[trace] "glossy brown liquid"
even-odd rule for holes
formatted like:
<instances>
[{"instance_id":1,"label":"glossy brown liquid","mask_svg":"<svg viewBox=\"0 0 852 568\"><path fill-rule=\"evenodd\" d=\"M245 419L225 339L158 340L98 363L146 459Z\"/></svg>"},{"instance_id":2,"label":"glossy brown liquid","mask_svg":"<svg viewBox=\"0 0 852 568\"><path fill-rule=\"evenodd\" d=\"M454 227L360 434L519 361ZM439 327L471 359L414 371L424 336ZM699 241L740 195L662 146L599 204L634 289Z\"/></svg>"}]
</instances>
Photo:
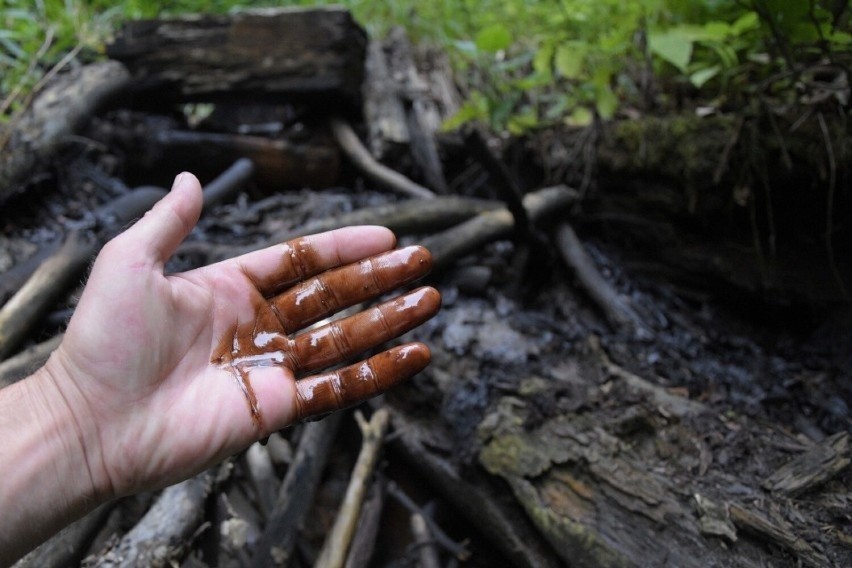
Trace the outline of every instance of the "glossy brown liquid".
<instances>
[{"instance_id":1,"label":"glossy brown liquid","mask_svg":"<svg viewBox=\"0 0 852 568\"><path fill-rule=\"evenodd\" d=\"M383 294L421 277L431 268L431 255L423 247L411 247L390 251L346 266L324 271L317 254L305 238L285 245L281 269L264 282L252 280L257 289L252 299L254 315L251 320L234 325L222 338L212 355L211 363L231 370L246 396L254 423L261 431L263 421L259 405L250 381L250 370L257 367L279 366L291 371L295 377L337 364L402 334L432 317L440 307L440 294L432 288L424 287L351 316L296 335L294 333L340 310ZM394 348L362 362L328 373L311 376L296 381L296 419L302 420L352 405L381 392L417 373L428 364L430 355L426 345L414 343ZM281 290L277 283L283 281L292 287L268 299L260 290Z\"/></svg>"}]
</instances>

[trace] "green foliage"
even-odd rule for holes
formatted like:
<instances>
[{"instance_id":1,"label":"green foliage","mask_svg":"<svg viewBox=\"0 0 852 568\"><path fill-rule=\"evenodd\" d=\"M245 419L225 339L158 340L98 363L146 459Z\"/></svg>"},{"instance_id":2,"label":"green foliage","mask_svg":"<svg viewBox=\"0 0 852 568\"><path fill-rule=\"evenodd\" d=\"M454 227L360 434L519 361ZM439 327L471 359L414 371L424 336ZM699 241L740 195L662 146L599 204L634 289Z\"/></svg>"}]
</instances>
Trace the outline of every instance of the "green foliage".
<instances>
[{"instance_id":1,"label":"green foliage","mask_svg":"<svg viewBox=\"0 0 852 568\"><path fill-rule=\"evenodd\" d=\"M666 93L677 90L709 102L740 96L771 77L794 75L813 62L849 56L851 40L845 3L827 0L398 0L389 3L372 0L171 0L0 0L0 99L4 100L0 117L24 103L25 95L42 76L71 52L78 60L95 57L112 29L123 20L194 12L219 13L266 5L307 5L340 3L348 7L371 34L378 37L397 24L405 27L415 42L434 42L449 52L465 89L466 104L445 126L452 129L468 121L480 121L499 131L520 132L552 123L587 124L597 116L608 120L619 113L666 103Z\"/></svg>"}]
</instances>

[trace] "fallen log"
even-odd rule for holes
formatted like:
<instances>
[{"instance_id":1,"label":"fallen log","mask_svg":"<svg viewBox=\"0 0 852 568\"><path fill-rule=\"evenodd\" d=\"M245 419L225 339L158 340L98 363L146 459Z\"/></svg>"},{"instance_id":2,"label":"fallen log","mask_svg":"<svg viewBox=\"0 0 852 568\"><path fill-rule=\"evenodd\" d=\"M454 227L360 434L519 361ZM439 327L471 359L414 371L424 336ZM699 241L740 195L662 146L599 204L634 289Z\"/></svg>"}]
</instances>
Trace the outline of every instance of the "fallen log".
<instances>
[{"instance_id":1,"label":"fallen log","mask_svg":"<svg viewBox=\"0 0 852 568\"><path fill-rule=\"evenodd\" d=\"M193 536L204 518L204 504L213 486L214 480L214 473L209 471L165 489L142 520L112 549L94 560L93 565L99 568L145 566L166 567L181 559L187 551Z\"/></svg>"},{"instance_id":2,"label":"fallen log","mask_svg":"<svg viewBox=\"0 0 852 568\"><path fill-rule=\"evenodd\" d=\"M199 15L173 19L139 20L126 22L107 48L108 57L125 63L134 78L133 92L148 104L161 104L165 101L192 100L238 99L246 95L270 99L298 99L314 104L336 104L355 109L360 103L366 35L347 10L337 7L305 9L279 8L241 11L230 15Z\"/></svg>"},{"instance_id":3,"label":"fallen log","mask_svg":"<svg viewBox=\"0 0 852 568\"><path fill-rule=\"evenodd\" d=\"M18 120L14 121L0 131L0 202L22 189L36 168L43 166L68 141L69 137L80 129L92 115L125 90L130 85L130 75L124 66L114 60L85 66L58 77L36 96L32 104Z\"/></svg>"},{"instance_id":4,"label":"fallen log","mask_svg":"<svg viewBox=\"0 0 852 568\"><path fill-rule=\"evenodd\" d=\"M145 158L135 165L140 169L166 165L178 169L190 169L199 176L208 174L211 165L233 162L240 159L249 160L254 164L256 181L263 187L278 190L289 187L309 187L319 189L330 187L338 181L340 159L338 150L332 141L315 140L305 143L291 142L285 139L275 139L250 135L171 130L151 132L146 138L134 133L132 150Z\"/></svg>"}]
</instances>

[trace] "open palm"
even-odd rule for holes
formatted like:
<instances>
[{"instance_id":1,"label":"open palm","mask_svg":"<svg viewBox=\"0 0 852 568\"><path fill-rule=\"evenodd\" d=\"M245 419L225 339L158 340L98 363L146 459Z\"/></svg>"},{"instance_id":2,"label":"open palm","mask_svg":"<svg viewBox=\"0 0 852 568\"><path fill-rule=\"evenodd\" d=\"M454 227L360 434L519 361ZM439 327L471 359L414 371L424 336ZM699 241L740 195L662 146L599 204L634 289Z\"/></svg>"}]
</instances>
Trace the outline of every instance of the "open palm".
<instances>
[{"instance_id":1,"label":"open palm","mask_svg":"<svg viewBox=\"0 0 852 568\"><path fill-rule=\"evenodd\" d=\"M345 307L368 300L421 277L432 265L427 251L419 247L392 250L396 240L389 230L378 227L354 227L307 237L181 274L164 275L163 265L194 226L201 211L201 188L193 176L184 173L170 193L136 224L107 244L99 255L62 344L48 364L57 388L73 410L80 432L96 432L96 440L82 440L94 486L113 496L165 485L192 475L257 440L294 422L359 402L420 371L430 360L427 346L417 343L396 347L359 363L333 371L325 371L422 323L437 311L441 298L433 288L422 288L349 317L302 333L297 332Z\"/></svg>"}]
</instances>

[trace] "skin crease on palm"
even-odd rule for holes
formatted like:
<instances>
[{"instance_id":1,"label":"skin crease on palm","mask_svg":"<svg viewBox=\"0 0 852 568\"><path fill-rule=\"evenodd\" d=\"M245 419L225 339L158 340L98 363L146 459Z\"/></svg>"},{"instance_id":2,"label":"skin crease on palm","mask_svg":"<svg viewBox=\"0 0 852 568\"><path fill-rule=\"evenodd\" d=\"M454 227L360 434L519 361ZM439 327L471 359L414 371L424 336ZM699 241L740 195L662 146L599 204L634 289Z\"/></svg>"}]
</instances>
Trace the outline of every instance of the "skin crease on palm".
<instances>
[{"instance_id":1,"label":"skin crease on palm","mask_svg":"<svg viewBox=\"0 0 852 568\"><path fill-rule=\"evenodd\" d=\"M17 475L8 475L0 494L5 520L0 522L0 558L15 557L74 518L115 497L162 487L189 477L290 424L361 402L416 374L429 363L430 351L422 342L398 345L358 362L359 356L423 323L438 311L441 297L433 287L421 287L342 319L304 330L344 308L372 300L422 277L431 268L431 256L422 246L397 249L394 235L383 227L352 227L302 238L184 273L164 275L165 263L196 224L201 210L201 187L192 174L180 174L169 194L141 219L102 248L62 342L41 370L0 393L0 435L29 423L32 427L0 450L0 460L18 460ZM32 446L39 446L44 455L33 455Z\"/></svg>"}]
</instances>

